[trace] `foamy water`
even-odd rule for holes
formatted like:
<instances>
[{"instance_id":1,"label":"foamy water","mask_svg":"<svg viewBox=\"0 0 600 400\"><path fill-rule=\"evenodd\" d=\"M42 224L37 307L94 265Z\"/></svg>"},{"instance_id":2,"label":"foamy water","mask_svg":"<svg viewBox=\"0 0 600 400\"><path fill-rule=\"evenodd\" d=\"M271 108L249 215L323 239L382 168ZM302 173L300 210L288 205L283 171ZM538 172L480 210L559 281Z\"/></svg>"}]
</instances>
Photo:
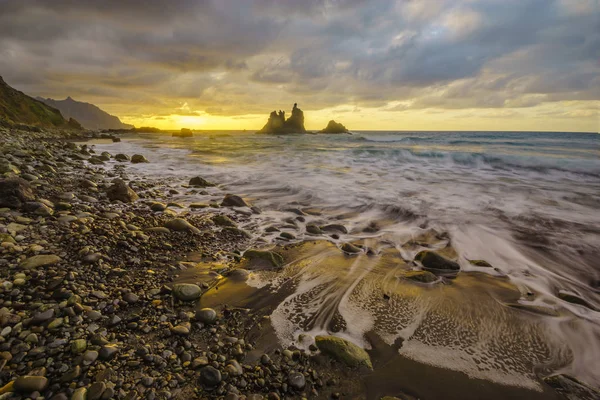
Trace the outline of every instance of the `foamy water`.
<instances>
[{"instance_id":1,"label":"foamy water","mask_svg":"<svg viewBox=\"0 0 600 400\"><path fill-rule=\"evenodd\" d=\"M256 239L275 242L277 233L264 233L265 226L283 226L302 240L310 237L304 230L307 223L342 223L350 232L337 238L319 237L336 245L358 239L377 251L379 256L344 257L336 247L314 248L279 274L256 274L251 281L258 287L284 278L296 280L295 289L276 309L271 319L282 344L298 343L298 334L332 332L367 347L366 332L374 331L389 345L403 341L397 352L415 360L465 372L470 376L535 389L535 376L558 370L571 373L592 384L600 385L600 312L558 299L558 290L570 291L587 300L597 311L600 307L600 136L593 134L549 133L509 133L363 132L353 135L286 136L282 137L235 133L227 135L212 133L185 139L147 134L118 143L97 145L98 150L144 154L151 163L126 166L132 174L166 177L182 184L198 174L221 185L205 194L181 195L178 201L207 201L219 199L227 192L243 195L264 210L243 227L256 233ZM434 230L449 237L430 244L434 248L452 244L463 272L477 271L486 274L484 279L461 273L452 285L439 284L426 288L399 280L397 275L422 247L411 245L411 240ZM557 312L555 316L537 315L515 308L513 304ZM483 259L496 268L474 267L469 260ZM309 210L302 223L290 209ZM374 222L380 228L373 232L362 230Z\"/></svg>"}]
</instances>

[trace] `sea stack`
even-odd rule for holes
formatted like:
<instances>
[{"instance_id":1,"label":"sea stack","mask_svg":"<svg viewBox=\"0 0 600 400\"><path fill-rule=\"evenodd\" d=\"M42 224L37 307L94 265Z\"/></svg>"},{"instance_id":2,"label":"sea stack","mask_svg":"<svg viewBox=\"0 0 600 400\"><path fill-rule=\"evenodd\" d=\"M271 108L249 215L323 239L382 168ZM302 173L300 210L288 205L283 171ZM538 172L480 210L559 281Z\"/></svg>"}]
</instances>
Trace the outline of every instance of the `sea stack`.
<instances>
[{"instance_id":1,"label":"sea stack","mask_svg":"<svg viewBox=\"0 0 600 400\"><path fill-rule=\"evenodd\" d=\"M350 133L349 131L344 125L333 120L330 120L327 126L322 130L317 133L321 133L334 134L346 133Z\"/></svg>"},{"instance_id":2,"label":"sea stack","mask_svg":"<svg viewBox=\"0 0 600 400\"><path fill-rule=\"evenodd\" d=\"M284 111L279 110L279 112L275 111L271 112L269 119L264 127L256 133L277 134L306 133L306 130L304 126L304 116L303 111L298 108L296 103L295 103L292 110L291 116L286 120Z\"/></svg>"}]
</instances>

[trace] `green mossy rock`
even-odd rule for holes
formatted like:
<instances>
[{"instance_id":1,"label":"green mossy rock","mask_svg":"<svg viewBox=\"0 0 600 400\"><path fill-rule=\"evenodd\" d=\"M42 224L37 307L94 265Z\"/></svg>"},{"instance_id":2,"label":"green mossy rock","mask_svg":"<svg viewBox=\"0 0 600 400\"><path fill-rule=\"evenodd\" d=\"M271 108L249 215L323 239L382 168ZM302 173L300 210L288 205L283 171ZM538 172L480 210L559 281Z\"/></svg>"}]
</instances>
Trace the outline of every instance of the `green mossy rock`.
<instances>
[{"instance_id":1,"label":"green mossy rock","mask_svg":"<svg viewBox=\"0 0 600 400\"><path fill-rule=\"evenodd\" d=\"M365 350L354 344L344 339L333 336L317 336L315 339L315 344L321 352L351 367L355 367L364 366L370 369L373 369L369 355Z\"/></svg>"},{"instance_id":2,"label":"green mossy rock","mask_svg":"<svg viewBox=\"0 0 600 400\"><path fill-rule=\"evenodd\" d=\"M244 257L251 261L265 262L269 264L269 266L278 268L282 267L284 263L284 259L280 254L273 252L269 251L253 250L248 250L244 253Z\"/></svg>"},{"instance_id":3,"label":"green mossy rock","mask_svg":"<svg viewBox=\"0 0 600 400\"><path fill-rule=\"evenodd\" d=\"M415 260L420 261L424 268L438 270L447 270L456 271L460 270L459 264L453 261L447 259L439 255L434 252L425 250L420 252L416 255Z\"/></svg>"}]
</instances>

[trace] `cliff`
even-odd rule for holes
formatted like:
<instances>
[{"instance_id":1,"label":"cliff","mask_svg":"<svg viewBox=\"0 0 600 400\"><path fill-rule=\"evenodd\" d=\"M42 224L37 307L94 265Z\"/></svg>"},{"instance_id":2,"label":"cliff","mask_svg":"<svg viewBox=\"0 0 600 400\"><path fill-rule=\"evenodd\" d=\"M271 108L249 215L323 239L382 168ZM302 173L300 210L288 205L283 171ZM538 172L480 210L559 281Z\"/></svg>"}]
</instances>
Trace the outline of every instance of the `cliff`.
<instances>
[{"instance_id":1,"label":"cliff","mask_svg":"<svg viewBox=\"0 0 600 400\"><path fill-rule=\"evenodd\" d=\"M122 123L118 117L109 114L95 105L89 103L77 101L68 96L65 100L56 100L48 98L46 99L38 97L37 100L41 101L50 106L58 109L65 118L73 118L80 122L85 128L94 130L107 129L130 129L134 126Z\"/></svg>"},{"instance_id":2,"label":"cliff","mask_svg":"<svg viewBox=\"0 0 600 400\"><path fill-rule=\"evenodd\" d=\"M48 128L71 129L78 130L82 129L81 125L74 119L65 119L59 110L29 96L11 87L0 76L0 124L9 125L22 125L33 126L41 128Z\"/></svg>"},{"instance_id":3,"label":"cliff","mask_svg":"<svg viewBox=\"0 0 600 400\"><path fill-rule=\"evenodd\" d=\"M275 112L275 111L271 112L269 119L263 128L256 133L277 134L306 133L304 125L304 116L303 111L298 108L295 103L292 110L291 116L286 120L284 111Z\"/></svg>"}]
</instances>

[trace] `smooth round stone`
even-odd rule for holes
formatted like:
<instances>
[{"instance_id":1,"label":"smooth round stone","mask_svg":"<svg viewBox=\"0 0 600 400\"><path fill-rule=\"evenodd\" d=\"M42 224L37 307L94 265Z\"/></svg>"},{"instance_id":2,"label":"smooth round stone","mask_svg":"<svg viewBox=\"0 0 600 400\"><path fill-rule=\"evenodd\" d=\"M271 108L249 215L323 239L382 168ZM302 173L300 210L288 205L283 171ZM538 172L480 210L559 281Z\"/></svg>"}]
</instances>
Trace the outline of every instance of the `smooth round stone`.
<instances>
[{"instance_id":1,"label":"smooth round stone","mask_svg":"<svg viewBox=\"0 0 600 400\"><path fill-rule=\"evenodd\" d=\"M83 387L82 387L75 390L71 398L71 400L86 400L87 398L87 388Z\"/></svg>"},{"instance_id":2,"label":"smooth round stone","mask_svg":"<svg viewBox=\"0 0 600 400\"><path fill-rule=\"evenodd\" d=\"M215 368L211 366L205 366L200 371L200 379L201 383L208 387L212 387L216 386L220 383L222 379L220 371Z\"/></svg>"},{"instance_id":3,"label":"smooth round stone","mask_svg":"<svg viewBox=\"0 0 600 400\"><path fill-rule=\"evenodd\" d=\"M184 283L182 284L178 284L174 285L173 290L173 294L176 299L183 301L192 301L196 300L201 297L202 293L202 289L197 285L193 284Z\"/></svg>"},{"instance_id":4,"label":"smooth round stone","mask_svg":"<svg viewBox=\"0 0 600 400\"><path fill-rule=\"evenodd\" d=\"M212 324L216 321L217 317L217 315L216 311L210 308L204 308L198 311L197 311L195 316L196 320L208 325Z\"/></svg>"},{"instance_id":5,"label":"smooth round stone","mask_svg":"<svg viewBox=\"0 0 600 400\"><path fill-rule=\"evenodd\" d=\"M185 336L189 335L190 332L188 327L182 325L178 325L171 328L171 331L175 334L183 336Z\"/></svg>"},{"instance_id":6,"label":"smooth round stone","mask_svg":"<svg viewBox=\"0 0 600 400\"><path fill-rule=\"evenodd\" d=\"M131 292L127 292L124 296L123 294L123 299L128 303L132 304L137 302L138 300L139 302L139 296Z\"/></svg>"},{"instance_id":7,"label":"smooth round stone","mask_svg":"<svg viewBox=\"0 0 600 400\"><path fill-rule=\"evenodd\" d=\"M298 372L293 372L289 374L288 379L288 384L293 388L297 390L302 390L305 386L305 379L304 375Z\"/></svg>"},{"instance_id":8,"label":"smooth round stone","mask_svg":"<svg viewBox=\"0 0 600 400\"><path fill-rule=\"evenodd\" d=\"M99 355L100 354L96 351L91 350L87 351L86 351L83 356L83 360L84 364L89 365L95 362Z\"/></svg>"},{"instance_id":9,"label":"smooth round stone","mask_svg":"<svg viewBox=\"0 0 600 400\"><path fill-rule=\"evenodd\" d=\"M14 389L16 392L25 393L40 392L44 390L48 384L48 378L41 376L23 376L17 378L14 383Z\"/></svg>"},{"instance_id":10,"label":"smooth round stone","mask_svg":"<svg viewBox=\"0 0 600 400\"><path fill-rule=\"evenodd\" d=\"M99 400L101 397L106 388L106 384L103 382L95 382L88 388L87 395L87 399L85 400Z\"/></svg>"}]
</instances>

